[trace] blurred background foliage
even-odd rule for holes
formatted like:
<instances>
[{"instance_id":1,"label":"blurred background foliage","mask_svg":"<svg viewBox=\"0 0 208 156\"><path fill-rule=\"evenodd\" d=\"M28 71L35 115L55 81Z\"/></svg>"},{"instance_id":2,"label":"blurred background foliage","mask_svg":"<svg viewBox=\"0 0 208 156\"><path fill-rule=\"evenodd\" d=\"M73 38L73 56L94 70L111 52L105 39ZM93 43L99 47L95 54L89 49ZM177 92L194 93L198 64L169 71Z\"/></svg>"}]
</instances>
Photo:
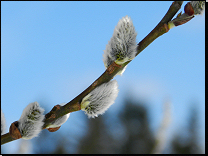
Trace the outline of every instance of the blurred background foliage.
<instances>
[{"instance_id":1,"label":"blurred background foliage","mask_svg":"<svg viewBox=\"0 0 208 156\"><path fill-rule=\"evenodd\" d=\"M122 154L147 154L151 153L176 154L199 154L204 153L202 147L198 144L199 140L198 141L197 126L198 128L197 110L195 107L191 107L189 111L189 116L187 119L187 127L181 131L172 132L170 141L161 141L168 136L164 132L166 131L168 126L165 128L164 124L169 125L162 119L161 125L159 126L162 133L157 133L150 129L150 115L144 103L127 98L125 98L123 107L117 114L109 115L109 113L105 113L105 114L93 119L88 119L82 111L78 111L82 113L78 120L85 120L85 125L79 123L62 128L62 131L50 133L46 130L43 130L39 137L26 141L21 139L18 149L16 153L53 154L115 154L113 153ZM82 129L82 131L70 130L73 126L77 126L77 129ZM163 118L163 119L167 118L167 113ZM6 152L3 148L2 153Z\"/></svg>"}]
</instances>

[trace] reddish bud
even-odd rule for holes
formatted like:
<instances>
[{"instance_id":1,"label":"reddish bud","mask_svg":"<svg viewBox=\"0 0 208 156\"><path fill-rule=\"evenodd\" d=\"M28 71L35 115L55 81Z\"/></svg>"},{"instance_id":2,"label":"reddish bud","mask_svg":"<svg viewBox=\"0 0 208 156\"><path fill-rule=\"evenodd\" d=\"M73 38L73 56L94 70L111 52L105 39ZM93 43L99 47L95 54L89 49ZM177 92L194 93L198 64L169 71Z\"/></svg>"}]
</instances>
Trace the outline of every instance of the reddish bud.
<instances>
[{"instance_id":1,"label":"reddish bud","mask_svg":"<svg viewBox=\"0 0 208 156\"><path fill-rule=\"evenodd\" d=\"M54 132L58 130L61 126L53 128L51 128L46 129L50 132Z\"/></svg>"},{"instance_id":2,"label":"reddish bud","mask_svg":"<svg viewBox=\"0 0 208 156\"><path fill-rule=\"evenodd\" d=\"M185 13L190 16L194 15L194 10L190 2L189 2L185 5L184 9Z\"/></svg>"},{"instance_id":3,"label":"reddish bud","mask_svg":"<svg viewBox=\"0 0 208 156\"><path fill-rule=\"evenodd\" d=\"M18 128L17 129L18 125L18 121L16 121L12 123L10 127L9 132L10 136L15 139L19 139L22 138L21 134Z\"/></svg>"}]
</instances>

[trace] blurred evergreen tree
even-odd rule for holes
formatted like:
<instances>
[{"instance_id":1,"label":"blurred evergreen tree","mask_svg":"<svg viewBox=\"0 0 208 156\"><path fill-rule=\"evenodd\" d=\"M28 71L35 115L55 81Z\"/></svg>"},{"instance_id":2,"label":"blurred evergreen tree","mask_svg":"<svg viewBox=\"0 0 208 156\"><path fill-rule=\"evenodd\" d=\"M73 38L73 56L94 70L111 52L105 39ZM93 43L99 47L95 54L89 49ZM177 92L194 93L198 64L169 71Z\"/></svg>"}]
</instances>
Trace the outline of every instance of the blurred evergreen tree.
<instances>
[{"instance_id":1,"label":"blurred evergreen tree","mask_svg":"<svg viewBox=\"0 0 208 156\"><path fill-rule=\"evenodd\" d=\"M119 117L125 130L125 139L123 140L123 144L120 148L121 153L126 154L147 154L151 152L153 148L154 142L155 144L155 139L153 134L150 130L149 124L147 111L145 107L139 103L134 103L134 102L130 100L126 100L123 111L120 113Z\"/></svg>"},{"instance_id":2,"label":"blurred evergreen tree","mask_svg":"<svg viewBox=\"0 0 208 156\"><path fill-rule=\"evenodd\" d=\"M150 124L148 118L149 116L146 108L144 107L145 105L139 102L134 102L130 99L126 99L122 108L122 110L118 115L112 114L114 116L107 116L108 113L105 114L93 119L86 119L87 126L82 128L86 131L85 135L78 140L77 136L70 133L70 137L64 133L60 135L59 131L50 134L47 130L43 130L41 136L33 139L33 147L34 153L44 154L55 154L69 153L90 154L143 154L147 154L151 153L153 149L156 142L153 133L150 129ZM197 114L196 109L191 109L190 114L187 130L183 130L180 134L177 133L175 138L172 140L169 150L165 153L183 154L187 154L202 153L202 151L198 144L198 135L196 131L198 127L197 122Z\"/></svg>"},{"instance_id":3,"label":"blurred evergreen tree","mask_svg":"<svg viewBox=\"0 0 208 156\"><path fill-rule=\"evenodd\" d=\"M119 114L119 118L125 133L116 141L112 135L118 135L116 134L108 133L108 129L103 120L103 116L99 116L98 118L92 119L89 120L89 127L87 135L82 138L80 142L80 146L78 149L78 153L81 154L86 153L84 154L115 153L125 154L136 153L150 153L153 147L155 140L151 131L150 132L149 124L147 116L147 110L142 106L138 103L134 103L129 100L126 100L125 105L123 111ZM106 124L114 124L109 122L114 122L113 119Z\"/></svg>"},{"instance_id":4,"label":"blurred evergreen tree","mask_svg":"<svg viewBox=\"0 0 208 156\"><path fill-rule=\"evenodd\" d=\"M33 152L36 154L66 154L73 153L70 150L72 145L73 146L74 146L72 142L69 141L73 138L67 138L66 135L68 134L61 134L60 131L52 132L48 132L47 130L43 130L41 136L41 137L34 138L33 143L34 147Z\"/></svg>"},{"instance_id":5,"label":"blurred evergreen tree","mask_svg":"<svg viewBox=\"0 0 208 156\"><path fill-rule=\"evenodd\" d=\"M86 134L80 141L77 153L82 154L101 154L112 153L110 145L113 140L112 140L110 136L107 132L108 128L107 130L105 123L104 122L104 117L102 116L98 116L100 117L88 119L88 131Z\"/></svg>"},{"instance_id":6,"label":"blurred evergreen tree","mask_svg":"<svg viewBox=\"0 0 208 156\"><path fill-rule=\"evenodd\" d=\"M171 153L176 154L202 154L202 150L198 144L198 136L197 131L198 127L197 118L198 114L197 113L197 109L196 109L192 107L190 111L189 112L189 120L187 128L187 130L180 133L181 134L176 134L176 137L172 140L171 147Z\"/></svg>"}]
</instances>

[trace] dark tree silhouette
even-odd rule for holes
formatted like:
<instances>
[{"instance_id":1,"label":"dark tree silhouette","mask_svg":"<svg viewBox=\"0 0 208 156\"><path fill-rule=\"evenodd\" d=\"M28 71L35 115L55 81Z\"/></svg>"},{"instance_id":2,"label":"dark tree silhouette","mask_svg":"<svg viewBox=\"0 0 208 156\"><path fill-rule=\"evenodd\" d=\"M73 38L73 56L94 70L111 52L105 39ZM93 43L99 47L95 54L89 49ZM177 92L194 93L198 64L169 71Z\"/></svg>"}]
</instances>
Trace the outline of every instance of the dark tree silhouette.
<instances>
[{"instance_id":1,"label":"dark tree silhouette","mask_svg":"<svg viewBox=\"0 0 208 156\"><path fill-rule=\"evenodd\" d=\"M155 140L153 136L153 134L150 130L148 119L148 116L146 108L139 103L135 103L130 100L126 100L126 102L123 110L120 115L120 118L126 133L125 132L125 137L124 144L122 145L120 150L123 151L120 153L127 153L127 154L131 153L146 154L151 152L152 151Z\"/></svg>"},{"instance_id":2,"label":"dark tree silhouette","mask_svg":"<svg viewBox=\"0 0 208 156\"><path fill-rule=\"evenodd\" d=\"M143 106L138 103L134 103L129 100L126 100L123 110L118 116L122 126L121 127L125 133L119 134L120 138L116 140L112 135L118 135L117 131L113 133L108 133L108 129L103 120L103 116L99 116L98 118L89 120L89 127L87 135L80 140L80 146L78 152L82 154L85 153L89 154L108 153L118 153L122 154L139 153L150 153L153 147L155 140L151 131L150 130L148 121L147 110ZM114 120L112 120L107 123L108 125L113 124Z\"/></svg>"},{"instance_id":3,"label":"dark tree silhouette","mask_svg":"<svg viewBox=\"0 0 208 156\"><path fill-rule=\"evenodd\" d=\"M114 153L111 145L113 141L109 134L108 135L108 130L104 122L104 118L103 116L99 116L98 118L88 120L88 131L84 137L80 140L80 143L78 149L78 153L81 154L99 154Z\"/></svg>"},{"instance_id":4,"label":"dark tree silhouette","mask_svg":"<svg viewBox=\"0 0 208 156\"><path fill-rule=\"evenodd\" d=\"M198 138L197 130L198 128L198 122L197 116L198 118L197 109L195 108L191 108L189 112L189 116L187 130L182 132L178 134L176 134L176 137L172 140L171 147L172 150L171 153L176 154L202 154L202 148L199 146L198 141L199 141Z\"/></svg>"},{"instance_id":5,"label":"dark tree silhouette","mask_svg":"<svg viewBox=\"0 0 208 156\"><path fill-rule=\"evenodd\" d=\"M147 154L151 153L156 143L155 139L154 134L150 129L149 116L147 108L145 108L145 105L140 102L136 102L131 100L127 98L124 103L120 112L119 111L117 116L116 113L111 114L107 113L98 117L93 119L89 119L85 117L87 124L86 126L82 127L85 132L82 137L78 137L70 133L70 136L65 133L61 134L61 135L56 132L52 135L46 130L43 130L41 136L34 139L32 142L34 146L34 153L40 153L38 154L47 153L53 154L57 153L90 154ZM184 154L191 154L202 153L202 149L199 147L197 130L198 128L197 124L198 122L197 113L197 109L193 108L190 111L188 120L187 129L185 129L179 133L177 132L170 145L170 148L165 150L165 153ZM75 149L73 151L70 149Z\"/></svg>"}]
</instances>

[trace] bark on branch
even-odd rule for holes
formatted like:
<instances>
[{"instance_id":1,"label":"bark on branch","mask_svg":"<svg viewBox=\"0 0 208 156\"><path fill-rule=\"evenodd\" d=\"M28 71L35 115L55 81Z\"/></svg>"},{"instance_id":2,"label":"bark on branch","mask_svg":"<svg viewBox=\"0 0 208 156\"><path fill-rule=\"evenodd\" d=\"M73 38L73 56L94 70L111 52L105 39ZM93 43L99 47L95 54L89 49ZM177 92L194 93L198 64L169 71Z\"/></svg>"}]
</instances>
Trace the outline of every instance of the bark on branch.
<instances>
[{"instance_id":1,"label":"bark on branch","mask_svg":"<svg viewBox=\"0 0 208 156\"><path fill-rule=\"evenodd\" d=\"M43 129L44 129L53 121L54 121L60 117L72 112L79 111L81 108L81 103L82 99L94 89L100 85L109 81L131 61L129 61L121 65L117 65L117 64L113 62L100 77L96 80L86 89L76 97L65 105L63 106L58 105L54 106L52 110L48 113L45 116L44 124ZM165 33L169 31L167 24L175 15L181 7L183 1L174 1L165 15L155 28L140 42L138 43L137 50L137 55L142 51L157 38ZM8 133L1 136L1 145L12 141L16 140Z\"/></svg>"}]
</instances>

